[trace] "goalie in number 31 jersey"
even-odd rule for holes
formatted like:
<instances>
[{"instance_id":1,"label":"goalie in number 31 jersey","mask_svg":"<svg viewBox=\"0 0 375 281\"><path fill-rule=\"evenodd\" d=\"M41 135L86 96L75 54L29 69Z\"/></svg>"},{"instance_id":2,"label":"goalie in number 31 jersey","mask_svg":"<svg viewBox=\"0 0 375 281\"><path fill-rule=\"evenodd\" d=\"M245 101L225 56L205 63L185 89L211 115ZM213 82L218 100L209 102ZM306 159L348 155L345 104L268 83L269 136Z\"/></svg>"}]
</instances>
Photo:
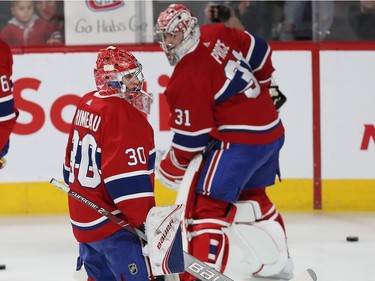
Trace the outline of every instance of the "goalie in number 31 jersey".
<instances>
[{"instance_id":1,"label":"goalie in number 31 jersey","mask_svg":"<svg viewBox=\"0 0 375 281\"><path fill-rule=\"evenodd\" d=\"M161 47L174 69L165 91L171 114L169 125L174 133L170 150L166 152L158 167L160 178L166 187L177 189L190 162L197 154L205 152L204 161L200 168L198 179L191 182L196 196L187 203L187 236L189 240L188 250L196 257L225 273L234 272L244 279L253 276L279 278L288 280L293 277L293 262L289 256L283 219L266 194L266 187L274 184L276 176L279 176L279 152L284 142L284 127L269 92L273 70L270 46L263 39L244 31L227 27L221 23L199 27L197 20L186 6L181 4L172 4L159 15L154 29ZM183 275L182 280L191 280L191 276Z\"/></svg>"},{"instance_id":2,"label":"goalie in number 31 jersey","mask_svg":"<svg viewBox=\"0 0 375 281\"><path fill-rule=\"evenodd\" d=\"M114 47L110 47L99 51L94 72L97 89L84 95L78 105L71 126L66 152L64 167L64 180L72 189L135 227L142 228L150 209L155 206L154 193L154 173L155 151L153 130L144 115L150 111L152 96L142 90L143 81L142 66L130 52ZM153 278L147 261L142 252L142 244L137 236L123 229L117 224L73 198L69 196L69 209L74 236L79 243L80 258L77 265L79 269L84 262L89 281L149 280Z\"/></svg>"}]
</instances>

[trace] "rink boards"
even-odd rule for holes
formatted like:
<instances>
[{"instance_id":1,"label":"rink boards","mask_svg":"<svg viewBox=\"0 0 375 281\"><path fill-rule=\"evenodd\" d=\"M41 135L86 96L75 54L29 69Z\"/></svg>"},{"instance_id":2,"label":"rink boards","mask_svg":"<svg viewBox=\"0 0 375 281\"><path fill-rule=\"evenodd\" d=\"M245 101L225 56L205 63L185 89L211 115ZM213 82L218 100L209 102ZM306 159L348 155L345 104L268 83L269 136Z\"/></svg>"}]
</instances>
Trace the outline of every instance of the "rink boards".
<instances>
[{"instance_id":1,"label":"rink boards","mask_svg":"<svg viewBox=\"0 0 375 281\"><path fill-rule=\"evenodd\" d=\"M47 182L36 182L32 183L8 183L0 184L1 195L0 198L0 215L35 214L55 214L67 212L67 195L51 185ZM375 211L375 189L373 180L327 180L323 182L323 211L352 211L356 212L371 211ZM280 212L281 211L298 211L307 212L314 211L313 206L313 201L312 180L301 180L285 179L281 183L277 183L275 186L268 188L268 194ZM173 204L177 193L167 189L160 184L157 179L155 191L156 200L158 205L164 205Z\"/></svg>"},{"instance_id":2,"label":"rink boards","mask_svg":"<svg viewBox=\"0 0 375 281\"><path fill-rule=\"evenodd\" d=\"M283 182L269 189L269 194L280 210L301 211L319 210L316 206L325 211L375 211L375 133L374 112L375 96L373 90L373 66L375 62L375 50L321 50L317 62L316 53L306 50L276 50L273 54L276 81L288 99L280 114L286 129L286 140L280 158ZM67 211L66 196L48 184L50 177L61 179L62 165L68 128L77 102L80 96L94 88L93 70L95 52L77 52L72 53L46 53L18 54L14 56L14 75L16 104L21 113L13 135L6 169L0 171L0 215L43 213L59 213ZM168 111L162 94L172 70L162 52L133 52L143 65L147 89L155 98L149 120L155 130L156 146L159 151L168 149L172 135L168 127ZM160 205L173 203L176 194L164 188L157 181L156 188L157 201Z\"/></svg>"}]
</instances>

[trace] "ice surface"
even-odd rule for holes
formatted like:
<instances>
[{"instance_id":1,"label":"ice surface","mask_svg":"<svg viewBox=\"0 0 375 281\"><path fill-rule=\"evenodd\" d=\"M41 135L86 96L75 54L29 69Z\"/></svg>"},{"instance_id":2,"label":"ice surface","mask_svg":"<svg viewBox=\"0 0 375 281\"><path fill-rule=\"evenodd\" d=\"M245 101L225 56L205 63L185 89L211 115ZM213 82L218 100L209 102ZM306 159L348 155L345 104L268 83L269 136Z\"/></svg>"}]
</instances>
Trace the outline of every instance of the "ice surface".
<instances>
[{"instance_id":1,"label":"ice surface","mask_svg":"<svg viewBox=\"0 0 375 281\"><path fill-rule=\"evenodd\" d=\"M374 267L375 263L375 213L328 213L313 212L309 213L283 213L287 229L290 252L295 264L295 273L298 274L311 267L316 273L319 281L349 281L358 280L375 281ZM71 231L68 215L46 215L40 216L30 215L23 216L0 217L0 264L6 264L6 270L0 270L0 281L81 281L86 280L84 271L77 273L75 270L78 248ZM360 237L358 242L346 242L346 236L353 235Z\"/></svg>"}]
</instances>

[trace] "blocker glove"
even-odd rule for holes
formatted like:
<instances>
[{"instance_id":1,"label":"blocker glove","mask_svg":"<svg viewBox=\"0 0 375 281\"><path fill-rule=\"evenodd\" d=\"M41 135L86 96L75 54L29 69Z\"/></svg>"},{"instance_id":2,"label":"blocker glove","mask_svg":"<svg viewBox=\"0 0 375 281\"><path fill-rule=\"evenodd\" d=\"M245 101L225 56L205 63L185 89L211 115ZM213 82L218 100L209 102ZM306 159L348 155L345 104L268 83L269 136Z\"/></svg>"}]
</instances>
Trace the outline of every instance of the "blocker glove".
<instances>
[{"instance_id":1,"label":"blocker glove","mask_svg":"<svg viewBox=\"0 0 375 281\"><path fill-rule=\"evenodd\" d=\"M180 165L177 161L175 157L173 149L172 149L167 152L164 155L161 161L158 166L158 170L161 182L168 188L172 190L178 190L183 177L186 171L187 167L187 166Z\"/></svg>"},{"instance_id":2,"label":"blocker glove","mask_svg":"<svg viewBox=\"0 0 375 281\"><path fill-rule=\"evenodd\" d=\"M146 219L144 230L147 237L147 246L143 247L142 251L144 256L148 257L151 265L153 275L160 276L184 272L184 259L183 252L181 228L180 226L182 217L183 205L179 204L180 205L160 206L156 206L150 209Z\"/></svg>"}]
</instances>

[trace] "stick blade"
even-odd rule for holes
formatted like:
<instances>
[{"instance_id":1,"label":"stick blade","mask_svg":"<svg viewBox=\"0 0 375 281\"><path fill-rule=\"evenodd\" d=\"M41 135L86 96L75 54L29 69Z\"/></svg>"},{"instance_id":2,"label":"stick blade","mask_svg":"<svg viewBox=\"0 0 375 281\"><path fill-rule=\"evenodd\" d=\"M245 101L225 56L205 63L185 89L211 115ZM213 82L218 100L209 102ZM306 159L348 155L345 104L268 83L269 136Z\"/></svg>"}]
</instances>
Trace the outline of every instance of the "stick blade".
<instances>
[{"instance_id":1,"label":"stick blade","mask_svg":"<svg viewBox=\"0 0 375 281\"><path fill-rule=\"evenodd\" d=\"M307 270L297 276L296 276L289 281L317 281L317 276L313 269L307 269Z\"/></svg>"},{"instance_id":2,"label":"stick blade","mask_svg":"<svg viewBox=\"0 0 375 281\"><path fill-rule=\"evenodd\" d=\"M317 281L317 276L315 272L311 269L307 269L307 271L311 278L311 280L316 281Z\"/></svg>"}]
</instances>

